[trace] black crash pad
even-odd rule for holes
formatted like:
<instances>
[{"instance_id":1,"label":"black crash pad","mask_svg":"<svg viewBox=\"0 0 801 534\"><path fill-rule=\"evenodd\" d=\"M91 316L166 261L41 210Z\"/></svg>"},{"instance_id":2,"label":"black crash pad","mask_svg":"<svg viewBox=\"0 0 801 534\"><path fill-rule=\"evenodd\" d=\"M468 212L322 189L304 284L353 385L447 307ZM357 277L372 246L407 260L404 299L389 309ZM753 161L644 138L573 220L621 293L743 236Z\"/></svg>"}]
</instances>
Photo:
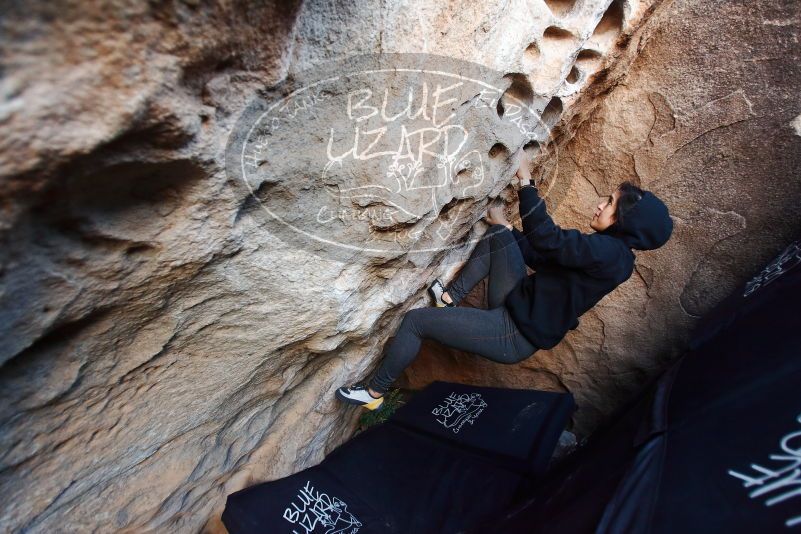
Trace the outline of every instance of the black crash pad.
<instances>
[{"instance_id":1,"label":"black crash pad","mask_svg":"<svg viewBox=\"0 0 801 534\"><path fill-rule=\"evenodd\" d=\"M544 469L575 404L569 394L472 386L443 382L435 382L416 394L385 423L370 427L336 449L320 464L283 479L263 483L229 495L222 519L231 534L244 534L278 532L303 534L322 533L456 533L493 517L511 504L521 483Z\"/></svg>"},{"instance_id":2,"label":"black crash pad","mask_svg":"<svg viewBox=\"0 0 801 534\"><path fill-rule=\"evenodd\" d=\"M605 427L593 434L587 444L538 481L536 487L516 507L468 530L472 534L547 534L558 532L605 534L632 534L793 532L801 529L801 351L801 239L789 245L779 256L748 280L700 321L687 353Z\"/></svg>"}]
</instances>

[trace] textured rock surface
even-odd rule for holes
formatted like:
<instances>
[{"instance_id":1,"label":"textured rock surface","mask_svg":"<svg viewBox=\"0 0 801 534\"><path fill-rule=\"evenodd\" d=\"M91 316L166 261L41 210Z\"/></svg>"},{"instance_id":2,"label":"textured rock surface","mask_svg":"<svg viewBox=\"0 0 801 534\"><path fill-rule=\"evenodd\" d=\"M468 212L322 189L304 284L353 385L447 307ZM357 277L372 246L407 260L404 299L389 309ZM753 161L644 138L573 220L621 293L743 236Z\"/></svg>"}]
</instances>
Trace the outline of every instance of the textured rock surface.
<instances>
[{"instance_id":1,"label":"textured rock surface","mask_svg":"<svg viewBox=\"0 0 801 534\"><path fill-rule=\"evenodd\" d=\"M2 290L0 304L0 490L0 531L191 531L216 528L225 495L255 481L281 477L315 463L354 431L356 412L335 403L333 389L368 373L404 310L423 303L423 289L443 261L466 256L466 248L424 262L341 263L292 248L261 228L259 218L240 214L248 198L227 180L223 162L228 134L255 91L317 64L354 53L431 52L477 62L512 76L517 89L535 86L546 106L544 118L550 127L571 114L594 73L616 59L615 39L632 31L646 16L648 4L606 1L483 3L443 2L279 2L272 6L242 1L213 6L191 1L170 3L110 2L89 6L32 2L7 6L1 19L0 222ZM471 197L465 205L474 216L460 225L455 241L469 234L487 199ZM496 152L498 191L511 174L510 146Z\"/></svg>"},{"instance_id":2,"label":"textured rock surface","mask_svg":"<svg viewBox=\"0 0 801 534\"><path fill-rule=\"evenodd\" d=\"M801 140L795 127L801 107L797 89L801 81L798 4L790 1L765 3L677 1L663 7L647 26L652 35L638 53L624 81L615 85L589 119L583 122L559 151L547 202L558 224L590 231L588 223L598 196L608 194L622 180L633 180L666 200L675 224L673 237L663 249L637 253L636 273L582 317L580 326L559 345L515 366L504 366L429 344L406 373L404 385L417 388L432 379L451 377L478 384L536 385L571 391L577 398L576 430L586 435L601 419L680 354L696 319L757 271L801 233ZM480 306L483 288L476 288L471 298Z\"/></svg>"}]
</instances>

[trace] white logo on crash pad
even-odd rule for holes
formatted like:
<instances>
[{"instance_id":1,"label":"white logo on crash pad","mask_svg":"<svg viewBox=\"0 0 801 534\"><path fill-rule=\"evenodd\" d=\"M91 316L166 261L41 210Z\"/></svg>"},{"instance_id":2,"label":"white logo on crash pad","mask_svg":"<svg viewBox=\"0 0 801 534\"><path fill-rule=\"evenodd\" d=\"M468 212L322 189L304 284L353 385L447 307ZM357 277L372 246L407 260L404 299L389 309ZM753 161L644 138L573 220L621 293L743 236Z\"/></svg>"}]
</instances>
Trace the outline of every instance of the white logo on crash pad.
<instances>
[{"instance_id":1,"label":"white logo on crash pad","mask_svg":"<svg viewBox=\"0 0 801 534\"><path fill-rule=\"evenodd\" d=\"M801 430L785 434L780 440L778 454L769 455L770 460L775 463L770 467L750 463L751 474L728 470L730 476L735 477L743 482L743 487L749 489L748 497L758 500L764 499L764 505L770 507L801 496L799 488L801 484ZM801 526L801 514L785 520L785 526L789 528ZM801 424L801 414L795 420ZM797 499L793 503L798 504Z\"/></svg>"},{"instance_id":2,"label":"white logo on crash pad","mask_svg":"<svg viewBox=\"0 0 801 534\"><path fill-rule=\"evenodd\" d=\"M432 410L432 414L438 417L435 419L446 428L450 428L454 433L458 433L462 426L466 423L472 424L483 411L487 404L482 398L480 393L469 393L457 394L453 392L444 399L443 403Z\"/></svg>"},{"instance_id":3,"label":"white logo on crash pad","mask_svg":"<svg viewBox=\"0 0 801 534\"><path fill-rule=\"evenodd\" d=\"M748 297L756 291L765 286L792 269L801 264L801 241L796 241L788 246L782 253L746 284L743 297Z\"/></svg>"},{"instance_id":4,"label":"white logo on crash pad","mask_svg":"<svg viewBox=\"0 0 801 534\"><path fill-rule=\"evenodd\" d=\"M313 532L328 534L356 534L363 524L347 510L347 505L340 499L316 490L308 480L296 497L297 502L291 502L284 512L283 517L292 524L301 528L302 530L292 528L292 534L308 534Z\"/></svg>"}]
</instances>

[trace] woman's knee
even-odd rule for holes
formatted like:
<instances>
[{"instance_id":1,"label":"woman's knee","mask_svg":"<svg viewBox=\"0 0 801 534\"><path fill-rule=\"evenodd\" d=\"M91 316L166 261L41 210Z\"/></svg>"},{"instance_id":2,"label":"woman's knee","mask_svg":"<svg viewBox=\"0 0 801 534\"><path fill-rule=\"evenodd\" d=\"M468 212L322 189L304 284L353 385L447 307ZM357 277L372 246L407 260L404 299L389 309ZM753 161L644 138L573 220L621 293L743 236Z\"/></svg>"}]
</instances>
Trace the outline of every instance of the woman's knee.
<instances>
[{"instance_id":1,"label":"woman's knee","mask_svg":"<svg viewBox=\"0 0 801 534\"><path fill-rule=\"evenodd\" d=\"M490 226L487 235L496 243L507 244L515 242L516 240L511 230L507 227L501 224L495 224Z\"/></svg>"},{"instance_id":2,"label":"woman's knee","mask_svg":"<svg viewBox=\"0 0 801 534\"><path fill-rule=\"evenodd\" d=\"M405 329L417 335L421 332L420 328L426 319L427 313L432 308L416 308L406 312L400 326L401 329Z\"/></svg>"}]
</instances>

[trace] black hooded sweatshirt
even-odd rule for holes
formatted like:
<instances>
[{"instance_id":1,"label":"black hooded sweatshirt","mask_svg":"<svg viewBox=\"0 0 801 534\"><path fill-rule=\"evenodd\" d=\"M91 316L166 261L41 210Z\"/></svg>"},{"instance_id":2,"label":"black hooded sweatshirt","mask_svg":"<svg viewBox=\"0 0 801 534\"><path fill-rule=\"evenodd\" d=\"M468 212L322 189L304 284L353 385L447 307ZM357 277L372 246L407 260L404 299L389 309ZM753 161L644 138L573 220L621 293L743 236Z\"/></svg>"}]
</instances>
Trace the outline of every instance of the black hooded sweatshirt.
<instances>
[{"instance_id":1,"label":"black hooded sweatshirt","mask_svg":"<svg viewBox=\"0 0 801 534\"><path fill-rule=\"evenodd\" d=\"M666 206L662 201L648 191L621 219L602 232L586 234L574 229L563 229L556 225L547 213L545 204L539 197L536 187L531 185L520 188L519 195L523 232L513 230L527 265L537 271L518 283L505 300L505 305L520 332L538 348L547 349L556 345L568 331L578 326L578 318L611 291L630 277L633 271L635 257L631 249L648 250L660 247L670 238L673 225Z\"/></svg>"}]
</instances>

